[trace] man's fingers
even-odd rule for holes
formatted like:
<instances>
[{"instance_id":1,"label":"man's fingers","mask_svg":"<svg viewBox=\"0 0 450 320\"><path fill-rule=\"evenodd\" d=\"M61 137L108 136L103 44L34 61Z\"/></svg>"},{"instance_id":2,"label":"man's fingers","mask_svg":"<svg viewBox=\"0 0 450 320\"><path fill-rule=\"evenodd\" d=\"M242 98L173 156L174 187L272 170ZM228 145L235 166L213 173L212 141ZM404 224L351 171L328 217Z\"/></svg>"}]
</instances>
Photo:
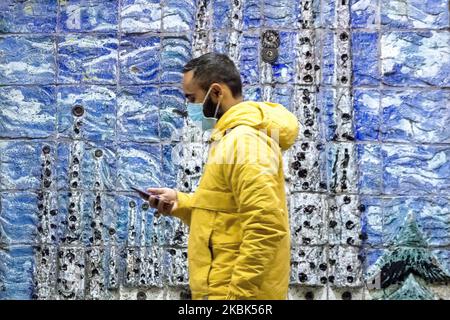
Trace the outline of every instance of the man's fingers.
<instances>
[{"instance_id":1,"label":"man's fingers","mask_svg":"<svg viewBox=\"0 0 450 320\"><path fill-rule=\"evenodd\" d=\"M170 202L163 202L163 208L165 213L170 214L172 210L172 208L174 204L171 200Z\"/></svg>"},{"instance_id":2,"label":"man's fingers","mask_svg":"<svg viewBox=\"0 0 450 320\"><path fill-rule=\"evenodd\" d=\"M149 197L149 202L151 207L154 208L158 207L159 203L160 202L158 197L152 196Z\"/></svg>"},{"instance_id":3,"label":"man's fingers","mask_svg":"<svg viewBox=\"0 0 450 320\"><path fill-rule=\"evenodd\" d=\"M149 188L148 187L147 192L155 194L163 194L165 192L163 188Z\"/></svg>"},{"instance_id":4,"label":"man's fingers","mask_svg":"<svg viewBox=\"0 0 450 320\"><path fill-rule=\"evenodd\" d=\"M148 200L150 204L151 207L156 209L156 214L170 214L172 210L173 204L174 206L174 201L169 199L170 198L166 192L171 189L159 188L148 188L147 191L152 194L149 198Z\"/></svg>"},{"instance_id":5,"label":"man's fingers","mask_svg":"<svg viewBox=\"0 0 450 320\"><path fill-rule=\"evenodd\" d=\"M159 200L157 207L157 211L160 213L166 213L164 209L164 203L166 202L160 201Z\"/></svg>"}]
</instances>

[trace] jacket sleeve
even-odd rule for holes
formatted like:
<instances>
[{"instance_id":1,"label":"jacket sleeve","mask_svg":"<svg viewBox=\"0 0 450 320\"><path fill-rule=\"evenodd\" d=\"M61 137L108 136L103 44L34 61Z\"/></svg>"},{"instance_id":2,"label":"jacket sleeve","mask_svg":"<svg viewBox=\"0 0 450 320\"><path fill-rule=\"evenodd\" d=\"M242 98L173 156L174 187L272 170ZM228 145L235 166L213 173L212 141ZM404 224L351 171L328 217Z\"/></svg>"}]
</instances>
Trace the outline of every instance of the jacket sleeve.
<instances>
[{"instance_id":1,"label":"jacket sleeve","mask_svg":"<svg viewBox=\"0 0 450 320\"><path fill-rule=\"evenodd\" d=\"M265 156L254 159L252 148L266 144L254 131L239 137L235 150L241 150L238 152L246 152L244 157L241 153L237 164L223 166L224 174L229 177L234 196L238 203L239 217L242 229L242 241L239 255L234 266L227 299L254 299L258 293L268 265L272 260L278 248L280 240L289 234L285 220L284 203L285 199L281 199L278 190L285 187L280 185L278 176L282 158L278 148L266 148Z\"/></svg>"},{"instance_id":2,"label":"jacket sleeve","mask_svg":"<svg viewBox=\"0 0 450 320\"><path fill-rule=\"evenodd\" d=\"M185 224L190 225L192 208L191 204L193 193L185 193L177 190L177 207L176 209L172 211L171 215L176 217L182 220Z\"/></svg>"}]
</instances>

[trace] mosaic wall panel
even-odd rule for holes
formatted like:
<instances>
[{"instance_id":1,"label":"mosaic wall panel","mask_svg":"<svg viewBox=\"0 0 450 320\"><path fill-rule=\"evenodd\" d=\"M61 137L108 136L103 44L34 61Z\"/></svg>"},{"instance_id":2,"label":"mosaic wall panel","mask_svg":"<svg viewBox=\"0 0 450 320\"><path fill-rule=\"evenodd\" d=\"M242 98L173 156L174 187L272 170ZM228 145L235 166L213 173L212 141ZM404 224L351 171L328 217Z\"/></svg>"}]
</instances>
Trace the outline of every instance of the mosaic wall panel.
<instances>
[{"instance_id":1,"label":"mosaic wall panel","mask_svg":"<svg viewBox=\"0 0 450 320\"><path fill-rule=\"evenodd\" d=\"M201 134L182 116L185 111L181 67L192 58L210 51L228 53L240 70L244 84L244 99L280 102L297 116L301 128L295 145L283 155L290 215L292 248L289 299L450 299L450 250L450 44L448 0L282 0L3 0L0 4L0 299L189 299L187 249L188 228L175 218L154 216L154 211L131 191L130 187L168 186L192 192L198 184L207 152L206 137L192 141Z\"/></svg>"}]
</instances>

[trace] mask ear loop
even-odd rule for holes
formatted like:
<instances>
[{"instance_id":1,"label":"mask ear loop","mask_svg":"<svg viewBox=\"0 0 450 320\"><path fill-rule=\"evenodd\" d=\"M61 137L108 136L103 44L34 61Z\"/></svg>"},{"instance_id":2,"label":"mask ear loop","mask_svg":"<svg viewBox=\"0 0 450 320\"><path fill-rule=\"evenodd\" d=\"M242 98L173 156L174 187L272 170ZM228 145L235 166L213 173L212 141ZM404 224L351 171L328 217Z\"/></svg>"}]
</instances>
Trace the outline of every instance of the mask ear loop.
<instances>
[{"instance_id":1,"label":"mask ear loop","mask_svg":"<svg viewBox=\"0 0 450 320\"><path fill-rule=\"evenodd\" d=\"M207 92L202 103L202 105L204 105L212 89L212 87L210 87Z\"/></svg>"},{"instance_id":2,"label":"mask ear loop","mask_svg":"<svg viewBox=\"0 0 450 320\"><path fill-rule=\"evenodd\" d=\"M219 109L220 104L222 97L218 100L218 104L217 104L214 116L215 119L217 119L217 116Z\"/></svg>"}]
</instances>

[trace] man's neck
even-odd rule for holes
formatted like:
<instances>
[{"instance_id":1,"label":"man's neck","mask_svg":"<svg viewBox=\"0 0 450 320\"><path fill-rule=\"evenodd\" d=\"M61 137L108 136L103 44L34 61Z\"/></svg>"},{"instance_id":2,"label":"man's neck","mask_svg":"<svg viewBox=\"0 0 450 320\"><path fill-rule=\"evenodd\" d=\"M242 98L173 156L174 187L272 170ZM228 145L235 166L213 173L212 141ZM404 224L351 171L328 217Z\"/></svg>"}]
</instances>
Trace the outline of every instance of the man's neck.
<instances>
[{"instance_id":1,"label":"man's neck","mask_svg":"<svg viewBox=\"0 0 450 320\"><path fill-rule=\"evenodd\" d=\"M227 111L232 107L242 102L243 102L243 97L238 97L240 98L235 98L231 99L228 101L223 103L222 106L222 114L223 114Z\"/></svg>"}]
</instances>

